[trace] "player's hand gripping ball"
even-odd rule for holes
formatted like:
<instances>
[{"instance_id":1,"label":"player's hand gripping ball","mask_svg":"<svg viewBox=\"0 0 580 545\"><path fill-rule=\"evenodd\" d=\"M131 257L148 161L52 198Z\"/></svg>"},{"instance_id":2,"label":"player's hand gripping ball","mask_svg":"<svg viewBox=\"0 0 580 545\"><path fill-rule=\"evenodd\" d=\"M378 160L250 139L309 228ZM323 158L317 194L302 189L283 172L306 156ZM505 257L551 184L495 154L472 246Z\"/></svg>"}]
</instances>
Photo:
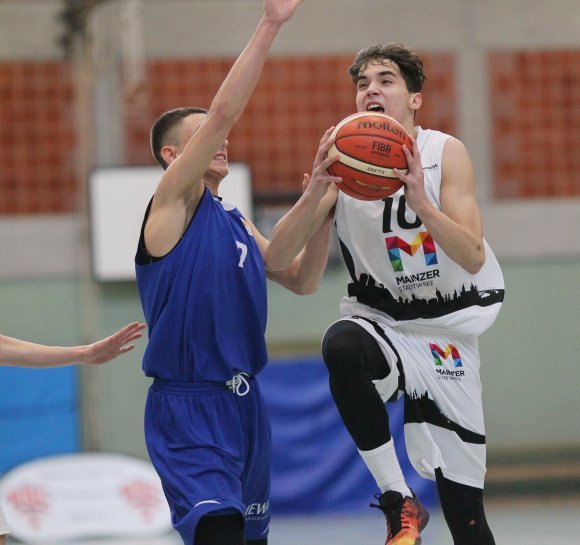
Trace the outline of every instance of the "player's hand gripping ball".
<instances>
[{"instance_id":1,"label":"player's hand gripping ball","mask_svg":"<svg viewBox=\"0 0 580 545\"><path fill-rule=\"evenodd\" d=\"M336 126L330 137L335 137L335 143L328 152L328 156L340 155L339 159L328 168L329 174L342 177L343 181L336 186L348 195L361 200L378 200L390 196L402 187L403 183L395 174L393 169L399 169L406 174L408 170L408 164L402 148L405 144L410 151L413 146L408 134L401 124L389 116L379 113L361 112L346 117Z\"/></svg>"}]
</instances>

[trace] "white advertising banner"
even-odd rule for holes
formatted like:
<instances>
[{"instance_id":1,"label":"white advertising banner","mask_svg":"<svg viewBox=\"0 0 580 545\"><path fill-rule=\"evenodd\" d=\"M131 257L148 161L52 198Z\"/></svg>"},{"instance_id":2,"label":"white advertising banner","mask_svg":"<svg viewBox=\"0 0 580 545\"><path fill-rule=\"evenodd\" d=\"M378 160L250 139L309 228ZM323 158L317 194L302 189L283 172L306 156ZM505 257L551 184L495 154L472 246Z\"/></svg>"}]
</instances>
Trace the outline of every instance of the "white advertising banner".
<instances>
[{"instance_id":1,"label":"white advertising banner","mask_svg":"<svg viewBox=\"0 0 580 545\"><path fill-rule=\"evenodd\" d=\"M150 537L171 531L170 514L157 474L150 463L140 459L124 455L105 453L82 453L43 458L20 465L6 474L0 481L0 501L13 537L31 543L64 542L68 540L96 537Z\"/></svg>"}]
</instances>

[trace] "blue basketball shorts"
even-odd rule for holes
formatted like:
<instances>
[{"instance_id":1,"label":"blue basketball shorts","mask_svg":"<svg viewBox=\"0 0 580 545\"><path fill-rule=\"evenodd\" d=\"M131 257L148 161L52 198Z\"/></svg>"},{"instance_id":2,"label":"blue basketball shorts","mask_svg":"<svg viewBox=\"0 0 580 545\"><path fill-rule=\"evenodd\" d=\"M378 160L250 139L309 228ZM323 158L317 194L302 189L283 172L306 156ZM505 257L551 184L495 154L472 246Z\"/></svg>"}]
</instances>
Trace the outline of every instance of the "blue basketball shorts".
<instances>
[{"instance_id":1,"label":"blue basketball shorts","mask_svg":"<svg viewBox=\"0 0 580 545\"><path fill-rule=\"evenodd\" d=\"M270 489L271 429L265 405L256 378L248 379L249 388L243 392L228 390L224 383L207 382L197 383L168 382L156 379L149 389L145 411L145 437L149 456L160 478L171 512L173 526L180 534L186 545L193 545L197 525L202 516L240 513L244 519L244 532L246 540L264 539L268 534L270 515L269 505Z\"/></svg>"}]
</instances>

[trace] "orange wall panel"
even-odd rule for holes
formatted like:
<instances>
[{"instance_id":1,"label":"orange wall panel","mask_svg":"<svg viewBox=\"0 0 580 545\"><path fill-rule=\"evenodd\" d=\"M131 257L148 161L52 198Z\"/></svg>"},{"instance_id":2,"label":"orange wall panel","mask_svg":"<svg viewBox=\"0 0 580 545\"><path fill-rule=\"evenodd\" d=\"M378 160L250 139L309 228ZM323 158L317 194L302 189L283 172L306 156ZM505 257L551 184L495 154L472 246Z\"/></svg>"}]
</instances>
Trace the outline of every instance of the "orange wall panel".
<instances>
[{"instance_id":1,"label":"orange wall panel","mask_svg":"<svg viewBox=\"0 0 580 545\"><path fill-rule=\"evenodd\" d=\"M558 51L490 52L488 60L492 124L492 154L494 178L494 196L498 198L516 198L563 197L580 195L580 82L580 51L556 50Z\"/></svg>"},{"instance_id":2,"label":"orange wall panel","mask_svg":"<svg viewBox=\"0 0 580 545\"><path fill-rule=\"evenodd\" d=\"M499 51L488 54L493 190L495 198L557 197L580 195L580 68L580 52L575 50L518 52ZM354 111L354 87L346 72L352 58L349 54L305 57L277 57L268 60L257 88L241 120L232 130L229 149L231 160L247 162L251 168L256 196L260 198L293 196L299 192L303 172L310 170L319 140L325 129ZM0 62L0 215L67 213L77 209L78 192L75 174L74 88L71 67L65 62ZM135 102L126 102L125 129L125 164L153 164L148 142L149 128L159 114L170 108L193 105L208 106L235 59L149 60L147 86ZM457 109L455 85L455 57L453 53L437 52L423 55L427 77L423 106L417 116L417 124L457 135Z\"/></svg>"},{"instance_id":3,"label":"orange wall panel","mask_svg":"<svg viewBox=\"0 0 580 545\"><path fill-rule=\"evenodd\" d=\"M73 212L77 206L77 195L74 171L75 150L72 73L67 63L53 62L13 62L0 64L0 215Z\"/></svg>"}]
</instances>

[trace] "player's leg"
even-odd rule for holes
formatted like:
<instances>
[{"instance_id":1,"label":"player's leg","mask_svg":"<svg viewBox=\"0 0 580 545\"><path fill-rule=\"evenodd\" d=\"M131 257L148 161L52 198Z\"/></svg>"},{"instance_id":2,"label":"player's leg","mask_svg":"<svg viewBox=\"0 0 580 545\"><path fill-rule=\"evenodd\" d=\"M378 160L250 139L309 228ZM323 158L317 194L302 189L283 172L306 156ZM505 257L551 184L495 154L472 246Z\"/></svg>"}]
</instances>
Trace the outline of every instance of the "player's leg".
<instances>
[{"instance_id":1,"label":"player's leg","mask_svg":"<svg viewBox=\"0 0 580 545\"><path fill-rule=\"evenodd\" d=\"M405 483L394 449L394 445L390 431L388 415L382 399L372 381L384 378L391 373L389 363L374 337L360 325L351 320L340 320L329 327L324 336L322 343L322 354L329 372L329 384L331 393L343 421L382 492L389 490L397 491L406 496L412 495Z\"/></svg>"},{"instance_id":2,"label":"player's leg","mask_svg":"<svg viewBox=\"0 0 580 545\"><path fill-rule=\"evenodd\" d=\"M241 496L242 488L239 476L245 464L245 435L239 428L239 409L236 395L227 390L224 384L201 383L197 384L167 382L156 380L150 389L147 399L145 414L145 437L149 456L161 480L171 512L172 524L181 536L185 544L206 545L220 543L231 545L245 545L243 515L245 508ZM221 434L215 434L216 422L219 422Z\"/></svg>"},{"instance_id":3,"label":"player's leg","mask_svg":"<svg viewBox=\"0 0 580 545\"><path fill-rule=\"evenodd\" d=\"M6 544L6 540L5 535L0 535L0 545L4 545Z\"/></svg>"},{"instance_id":4,"label":"player's leg","mask_svg":"<svg viewBox=\"0 0 580 545\"><path fill-rule=\"evenodd\" d=\"M201 518L197 526L195 536L194 545L215 545L219 543L221 545L245 545L243 526L243 520L241 514L224 514L226 515L205 516Z\"/></svg>"},{"instance_id":5,"label":"player's leg","mask_svg":"<svg viewBox=\"0 0 580 545\"><path fill-rule=\"evenodd\" d=\"M246 463L242 476L242 501L245 506L245 526L244 533L247 545L267 545L267 538L270 521L271 444L271 426L266 405L260 390L260 383L256 380L251 382L251 391L240 400L244 407L242 423L247 441Z\"/></svg>"},{"instance_id":6,"label":"player's leg","mask_svg":"<svg viewBox=\"0 0 580 545\"><path fill-rule=\"evenodd\" d=\"M322 342L322 354L329 373L329 384L331 393L346 427L359 449L367 451L374 449L387 442L391 437L388 416L382 400L377 392L372 380L386 377L391 370L380 348L372 336L357 324L349 320L341 320L330 326L326 332Z\"/></svg>"},{"instance_id":7,"label":"player's leg","mask_svg":"<svg viewBox=\"0 0 580 545\"><path fill-rule=\"evenodd\" d=\"M446 479L438 468L436 475L437 487L444 516L453 538L454 545L495 545L495 541L486 519L483 503L483 490Z\"/></svg>"},{"instance_id":8,"label":"player's leg","mask_svg":"<svg viewBox=\"0 0 580 545\"><path fill-rule=\"evenodd\" d=\"M373 381L382 380L396 370L396 363L388 361L375 336L361 325L351 320L341 320L332 325L325 334L322 345L323 358L328 368L331 393L346 427L358 448L361 455L382 492L377 498L378 502L375 506L382 510L386 517L388 526L387 545L420 543L420 531L427 525L429 514L407 486L396 455L390 431L388 416L383 401ZM398 380L396 382L391 394L395 394ZM380 330L378 326L374 330L378 336Z\"/></svg>"},{"instance_id":9,"label":"player's leg","mask_svg":"<svg viewBox=\"0 0 580 545\"><path fill-rule=\"evenodd\" d=\"M271 432L267 410L257 381L251 381L248 392L235 402L240 415L235 421L237 425L241 422L244 431L242 435L245 443L244 456L244 465L242 469L242 500L245 507L245 519L243 513L220 512L202 517L197 526L194 545L267 545L267 537L261 537L267 534L270 518L269 506L270 490ZM230 396L237 395L231 392Z\"/></svg>"}]
</instances>

